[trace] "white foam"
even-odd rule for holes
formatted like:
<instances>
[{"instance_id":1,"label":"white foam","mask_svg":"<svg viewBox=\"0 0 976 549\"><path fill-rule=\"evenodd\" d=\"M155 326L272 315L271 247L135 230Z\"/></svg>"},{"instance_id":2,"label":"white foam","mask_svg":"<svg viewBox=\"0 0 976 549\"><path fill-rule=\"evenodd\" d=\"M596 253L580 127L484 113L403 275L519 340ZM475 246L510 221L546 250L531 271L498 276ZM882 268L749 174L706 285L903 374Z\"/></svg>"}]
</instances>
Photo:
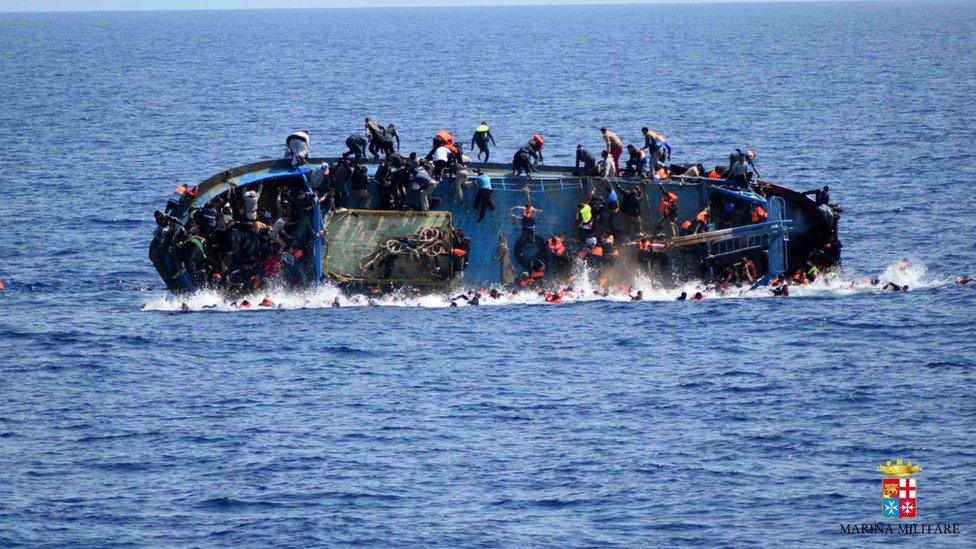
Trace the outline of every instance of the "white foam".
<instances>
[{"instance_id":1,"label":"white foam","mask_svg":"<svg viewBox=\"0 0 976 549\"><path fill-rule=\"evenodd\" d=\"M451 306L452 299L463 293L470 295L472 290L456 289L449 293L416 294L405 290L371 298L365 295L348 295L336 286L326 283L314 289L304 290L271 289L266 292L247 297L252 306L244 309L237 305L241 300L226 300L214 291L202 291L184 296L161 294L146 301L141 308L147 311L180 312L184 305L191 311L248 312L266 311L270 309L312 309L332 307L333 300L338 297L342 307L364 307L368 306L441 308ZM911 290L939 287L952 283L949 279L927 278L927 268L922 264L899 261L888 266L880 276L869 277L837 270L825 273L806 286L790 286L790 297L840 297L862 293L882 292L884 284L890 281L900 286L908 285ZM747 287L731 287L724 291L691 282L675 288L666 288L654 283L645 276L638 275L629 289L613 288L605 296L602 289L591 283L584 272L579 275L571 290L562 297L561 304L596 301L631 302L631 296L639 290L643 292L643 301L658 302L675 300L680 293L685 292L689 298L700 290L708 299L776 298L767 286L750 291ZM487 295L492 286L481 290L480 306L544 305L552 306L537 289L513 292L500 286L494 286L501 293L497 299ZM265 295L273 301L274 307L263 307L259 305ZM470 306L464 299L453 299L460 308ZM875 277L881 281L874 285L869 282ZM547 288L548 292L560 288Z\"/></svg>"}]
</instances>

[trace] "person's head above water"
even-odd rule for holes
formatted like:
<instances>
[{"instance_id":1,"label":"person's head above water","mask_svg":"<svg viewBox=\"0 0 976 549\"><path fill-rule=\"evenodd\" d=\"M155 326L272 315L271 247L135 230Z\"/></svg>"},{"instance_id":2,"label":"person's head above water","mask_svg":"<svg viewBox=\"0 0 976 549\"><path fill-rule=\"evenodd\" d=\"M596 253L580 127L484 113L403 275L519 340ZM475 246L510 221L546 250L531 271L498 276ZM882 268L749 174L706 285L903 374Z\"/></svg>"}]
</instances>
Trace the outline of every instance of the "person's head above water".
<instances>
[{"instance_id":1,"label":"person's head above water","mask_svg":"<svg viewBox=\"0 0 976 549\"><path fill-rule=\"evenodd\" d=\"M604 126L600 128L601 133L605 133L604 134L608 131L608 128Z\"/></svg>"}]
</instances>

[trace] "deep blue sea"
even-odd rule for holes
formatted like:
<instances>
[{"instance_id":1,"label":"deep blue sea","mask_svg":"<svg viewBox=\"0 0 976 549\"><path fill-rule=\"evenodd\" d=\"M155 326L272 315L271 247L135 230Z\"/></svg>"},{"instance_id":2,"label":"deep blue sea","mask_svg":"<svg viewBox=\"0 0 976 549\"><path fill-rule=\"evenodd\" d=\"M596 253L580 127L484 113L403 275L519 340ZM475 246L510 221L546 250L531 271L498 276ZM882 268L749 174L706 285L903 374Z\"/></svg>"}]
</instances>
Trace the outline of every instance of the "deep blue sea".
<instances>
[{"instance_id":1,"label":"deep blue sea","mask_svg":"<svg viewBox=\"0 0 976 549\"><path fill-rule=\"evenodd\" d=\"M957 286L951 280L976 268L976 4L919 2L234 11L0 15L0 275L7 288L0 292L0 546L443 546L836 546L880 544L976 545L976 341L976 284ZM438 296L388 306L327 308L336 289L278 297L285 310L201 310L207 296L197 296L188 315L166 296L147 256L153 217L177 182L196 182L229 167L280 154L286 133L308 128L316 155L334 155L366 115L398 124L408 150L422 150L440 127L465 136L484 118L491 123L505 161L533 130L546 134L548 163L568 163L578 142L599 146L599 126L608 125L633 142L646 124L668 133L678 161L719 163L736 147L756 148L764 176L800 189L829 185L844 209L844 270L837 279L785 299L754 295L679 303L660 290L639 304L604 298L551 307L523 297L498 306L446 308ZM959 523L957 536L847 535L840 525L882 521L878 464L896 457L920 462L917 523ZM911 285L908 293L884 293L858 284L865 275Z\"/></svg>"}]
</instances>

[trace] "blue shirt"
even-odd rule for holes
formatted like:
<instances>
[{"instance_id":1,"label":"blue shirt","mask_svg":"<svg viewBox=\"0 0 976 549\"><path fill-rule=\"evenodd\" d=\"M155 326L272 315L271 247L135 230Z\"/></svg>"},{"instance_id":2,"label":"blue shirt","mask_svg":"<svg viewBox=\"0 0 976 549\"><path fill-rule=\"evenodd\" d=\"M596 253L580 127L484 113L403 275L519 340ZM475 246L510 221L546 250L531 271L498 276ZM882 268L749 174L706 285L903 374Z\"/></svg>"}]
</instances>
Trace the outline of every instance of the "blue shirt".
<instances>
[{"instance_id":1,"label":"blue shirt","mask_svg":"<svg viewBox=\"0 0 976 549\"><path fill-rule=\"evenodd\" d=\"M618 199L616 191L613 189L611 189L607 196L607 201L610 202L619 202Z\"/></svg>"},{"instance_id":2,"label":"blue shirt","mask_svg":"<svg viewBox=\"0 0 976 549\"><path fill-rule=\"evenodd\" d=\"M476 179L479 190L480 189L492 190L491 180L490 177L485 174L481 174Z\"/></svg>"}]
</instances>

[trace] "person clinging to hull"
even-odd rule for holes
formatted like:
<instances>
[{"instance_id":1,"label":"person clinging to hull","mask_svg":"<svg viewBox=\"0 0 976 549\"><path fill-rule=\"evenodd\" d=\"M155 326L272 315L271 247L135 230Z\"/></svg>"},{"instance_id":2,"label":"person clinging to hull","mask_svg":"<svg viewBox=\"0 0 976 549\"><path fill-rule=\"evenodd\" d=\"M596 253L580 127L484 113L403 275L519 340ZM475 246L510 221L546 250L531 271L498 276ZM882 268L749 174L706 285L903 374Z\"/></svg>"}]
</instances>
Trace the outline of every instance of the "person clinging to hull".
<instances>
[{"instance_id":1,"label":"person clinging to hull","mask_svg":"<svg viewBox=\"0 0 976 549\"><path fill-rule=\"evenodd\" d=\"M383 151L388 159L399 151L401 145L400 142L400 136L397 129L393 123L389 123L385 132L384 141L381 143Z\"/></svg>"},{"instance_id":2,"label":"person clinging to hull","mask_svg":"<svg viewBox=\"0 0 976 549\"><path fill-rule=\"evenodd\" d=\"M310 150L310 136L308 130L294 132L286 137L285 158L291 158L292 168L302 164L307 165L307 161Z\"/></svg>"},{"instance_id":3,"label":"person clinging to hull","mask_svg":"<svg viewBox=\"0 0 976 549\"><path fill-rule=\"evenodd\" d=\"M649 178L651 173L651 165L649 156L645 153L643 149L639 149L632 144L627 144L628 158L626 165L625 174L634 176L645 179Z\"/></svg>"},{"instance_id":4,"label":"person clinging to hull","mask_svg":"<svg viewBox=\"0 0 976 549\"><path fill-rule=\"evenodd\" d=\"M478 190L474 201L473 208L479 212L477 220L479 223L483 220L488 209L494 211L495 207L493 196L492 182L489 176L482 170L478 168L475 180Z\"/></svg>"},{"instance_id":5,"label":"person clinging to hull","mask_svg":"<svg viewBox=\"0 0 976 549\"><path fill-rule=\"evenodd\" d=\"M610 180L616 176L616 170L613 159L608 150L603 150L601 153L601 159L597 166L598 176L605 180Z\"/></svg>"},{"instance_id":6,"label":"person clinging to hull","mask_svg":"<svg viewBox=\"0 0 976 549\"><path fill-rule=\"evenodd\" d=\"M532 178L532 173L536 164L540 164L544 162L542 151L544 147L544 138L536 132L531 139L516 152L513 158L513 175L520 175L524 173L528 179Z\"/></svg>"},{"instance_id":7,"label":"person clinging to hull","mask_svg":"<svg viewBox=\"0 0 976 549\"><path fill-rule=\"evenodd\" d=\"M755 152L751 150L744 152L740 149L736 149L736 151L730 155L730 165L725 174L725 179L735 186L744 188L748 187L756 172L754 160L755 156Z\"/></svg>"},{"instance_id":8,"label":"person clinging to hull","mask_svg":"<svg viewBox=\"0 0 976 549\"><path fill-rule=\"evenodd\" d=\"M482 161L482 153L484 156L483 161L488 163L490 156L490 145L496 145L495 141L489 126L486 121L482 121L475 129L472 139L472 149L477 148L477 158Z\"/></svg>"},{"instance_id":9,"label":"person clinging to hull","mask_svg":"<svg viewBox=\"0 0 976 549\"><path fill-rule=\"evenodd\" d=\"M368 150L374 159L378 159L381 148L381 144L384 140L385 136L385 130L379 123L369 117L365 117L364 130L368 137Z\"/></svg>"},{"instance_id":10,"label":"person clinging to hull","mask_svg":"<svg viewBox=\"0 0 976 549\"><path fill-rule=\"evenodd\" d=\"M664 186L659 183L658 187L662 195L658 205L659 219L655 227L655 231L659 231L666 226L670 226L672 236L677 236L677 230L676 224L678 212L677 202L679 197L674 193L666 190Z\"/></svg>"},{"instance_id":11,"label":"person clinging to hull","mask_svg":"<svg viewBox=\"0 0 976 549\"><path fill-rule=\"evenodd\" d=\"M661 133L646 127L642 127L641 132L645 139L645 144L643 149L648 151L651 159L655 163L660 162L662 165L670 160L672 149L665 136Z\"/></svg>"},{"instance_id":12,"label":"person clinging to hull","mask_svg":"<svg viewBox=\"0 0 976 549\"><path fill-rule=\"evenodd\" d=\"M342 154L342 159L347 159L352 155L354 158L354 162L359 163L365 162L367 158L366 151L369 142L366 136L362 133L354 133L347 138L345 142L348 150Z\"/></svg>"},{"instance_id":13,"label":"person clinging to hull","mask_svg":"<svg viewBox=\"0 0 976 549\"><path fill-rule=\"evenodd\" d=\"M573 175L582 176L587 176L596 175L597 171L596 167L597 163L596 159L593 154L588 151L582 144L578 144L576 151L575 168Z\"/></svg>"}]
</instances>

